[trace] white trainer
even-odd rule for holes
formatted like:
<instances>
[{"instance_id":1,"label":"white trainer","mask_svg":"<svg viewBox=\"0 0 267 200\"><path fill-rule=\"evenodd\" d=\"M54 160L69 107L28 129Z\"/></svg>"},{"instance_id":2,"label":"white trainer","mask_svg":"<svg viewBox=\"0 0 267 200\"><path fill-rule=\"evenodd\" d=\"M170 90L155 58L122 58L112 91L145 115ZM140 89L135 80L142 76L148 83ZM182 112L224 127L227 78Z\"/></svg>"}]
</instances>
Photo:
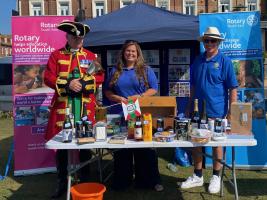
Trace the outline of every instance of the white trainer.
<instances>
[{"instance_id":1,"label":"white trainer","mask_svg":"<svg viewBox=\"0 0 267 200\"><path fill-rule=\"evenodd\" d=\"M188 177L186 181L182 182L181 187L182 189L186 189L195 187L202 186L204 182L203 180L203 176L201 177L199 177L194 174L192 176Z\"/></svg>"},{"instance_id":2,"label":"white trainer","mask_svg":"<svg viewBox=\"0 0 267 200\"><path fill-rule=\"evenodd\" d=\"M210 180L209 186L208 189L209 193L214 194L218 193L219 192L220 192L221 181L221 177L219 176L213 175L211 179Z\"/></svg>"}]
</instances>

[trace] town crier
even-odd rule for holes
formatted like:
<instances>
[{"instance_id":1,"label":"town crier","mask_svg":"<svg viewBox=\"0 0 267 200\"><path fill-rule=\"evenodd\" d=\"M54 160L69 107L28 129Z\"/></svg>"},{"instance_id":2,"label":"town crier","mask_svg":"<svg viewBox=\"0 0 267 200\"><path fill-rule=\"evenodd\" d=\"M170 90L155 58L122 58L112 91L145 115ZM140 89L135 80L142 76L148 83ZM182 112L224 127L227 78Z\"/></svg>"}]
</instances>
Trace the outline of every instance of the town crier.
<instances>
[{"instance_id":1,"label":"town crier","mask_svg":"<svg viewBox=\"0 0 267 200\"><path fill-rule=\"evenodd\" d=\"M64 21L57 26L59 30L66 32L67 43L63 48L56 50L52 53L48 61L44 76L44 80L46 85L55 90L55 93L51 103L50 114L45 139L49 140L62 130L63 122L65 118L65 111L66 107L71 108L70 112L74 115L74 121L79 121L85 112L82 110L86 109L88 120L95 122L95 113L96 99L95 95L97 87L104 81L104 75L103 70L95 69L96 58L97 58L95 54L83 48L83 41L85 36L90 30L89 26L78 22ZM57 179L57 186L52 198L58 198L66 191L67 185L67 150L57 150L56 155ZM80 179L83 182L88 180L89 174L89 167L87 164L85 167L81 168ZM79 157L81 162L88 160L91 155L89 150L80 150Z\"/></svg>"}]
</instances>

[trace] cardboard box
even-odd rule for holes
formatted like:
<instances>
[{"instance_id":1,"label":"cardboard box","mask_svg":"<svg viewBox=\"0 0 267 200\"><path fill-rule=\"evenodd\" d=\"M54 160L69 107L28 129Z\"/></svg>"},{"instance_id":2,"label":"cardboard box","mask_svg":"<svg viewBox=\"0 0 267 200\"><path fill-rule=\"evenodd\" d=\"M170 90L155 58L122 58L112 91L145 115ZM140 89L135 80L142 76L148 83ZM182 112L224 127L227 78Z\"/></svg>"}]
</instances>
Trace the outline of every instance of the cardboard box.
<instances>
[{"instance_id":1,"label":"cardboard box","mask_svg":"<svg viewBox=\"0 0 267 200\"><path fill-rule=\"evenodd\" d=\"M251 103L235 102L231 104L231 132L235 134L246 135L252 135L252 105Z\"/></svg>"},{"instance_id":2,"label":"cardboard box","mask_svg":"<svg viewBox=\"0 0 267 200\"><path fill-rule=\"evenodd\" d=\"M152 121L153 127L155 130L157 126L157 122L156 124L158 118L163 118L164 120L164 128L173 128L173 119L177 112L176 99L176 97L160 96L153 96L151 97L145 97L139 98L139 102L142 114L147 113L151 113L153 122Z\"/></svg>"}]
</instances>

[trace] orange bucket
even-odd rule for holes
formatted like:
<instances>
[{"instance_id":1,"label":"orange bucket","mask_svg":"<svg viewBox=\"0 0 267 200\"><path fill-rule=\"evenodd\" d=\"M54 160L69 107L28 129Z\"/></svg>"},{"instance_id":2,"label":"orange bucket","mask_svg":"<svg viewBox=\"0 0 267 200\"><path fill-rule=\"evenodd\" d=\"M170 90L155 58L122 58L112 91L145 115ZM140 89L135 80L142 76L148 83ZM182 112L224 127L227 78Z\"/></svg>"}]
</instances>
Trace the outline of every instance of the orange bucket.
<instances>
[{"instance_id":1,"label":"orange bucket","mask_svg":"<svg viewBox=\"0 0 267 200\"><path fill-rule=\"evenodd\" d=\"M79 184L72 186L70 190L72 197L73 200L101 200L103 199L103 195L106 190L106 188L103 184L95 183L82 183L80 184Z\"/></svg>"}]
</instances>

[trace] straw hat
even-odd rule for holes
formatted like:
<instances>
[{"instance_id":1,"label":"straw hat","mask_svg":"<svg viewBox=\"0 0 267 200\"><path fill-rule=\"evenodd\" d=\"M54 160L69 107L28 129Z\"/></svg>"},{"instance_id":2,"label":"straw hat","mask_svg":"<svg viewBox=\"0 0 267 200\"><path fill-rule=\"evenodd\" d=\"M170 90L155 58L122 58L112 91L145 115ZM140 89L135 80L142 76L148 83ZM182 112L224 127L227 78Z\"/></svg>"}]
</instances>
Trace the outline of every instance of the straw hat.
<instances>
[{"instance_id":1,"label":"straw hat","mask_svg":"<svg viewBox=\"0 0 267 200\"><path fill-rule=\"evenodd\" d=\"M202 42L204 42L202 41L206 38L211 38L216 39L220 41L222 41L225 39L223 38L222 38L220 33L218 29L215 27L208 27L204 33L204 34L197 39Z\"/></svg>"},{"instance_id":2,"label":"straw hat","mask_svg":"<svg viewBox=\"0 0 267 200\"><path fill-rule=\"evenodd\" d=\"M77 36L83 37L90 31L90 27L87 25L83 24L79 22L65 21L62 22L56 27L60 30L72 35Z\"/></svg>"}]
</instances>

